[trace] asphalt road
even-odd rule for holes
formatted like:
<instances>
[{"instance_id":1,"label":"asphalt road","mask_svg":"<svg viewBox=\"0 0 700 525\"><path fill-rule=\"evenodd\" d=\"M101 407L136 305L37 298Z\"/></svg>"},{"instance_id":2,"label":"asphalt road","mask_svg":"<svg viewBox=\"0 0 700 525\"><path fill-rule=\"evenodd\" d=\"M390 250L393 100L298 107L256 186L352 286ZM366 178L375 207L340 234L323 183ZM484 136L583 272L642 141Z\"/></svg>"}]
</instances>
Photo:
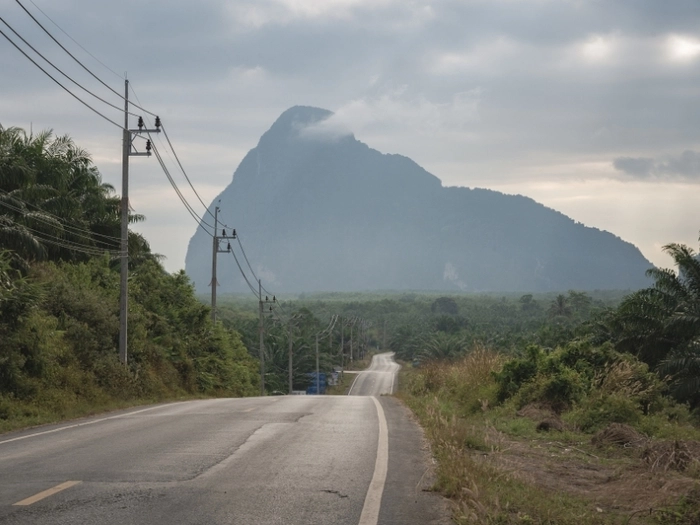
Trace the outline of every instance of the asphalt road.
<instances>
[{"instance_id":1,"label":"asphalt road","mask_svg":"<svg viewBox=\"0 0 700 525\"><path fill-rule=\"evenodd\" d=\"M399 365L393 359L393 354L389 353L374 355L368 369L359 373L349 392L349 395L356 396L379 396L387 394L393 394Z\"/></svg>"},{"instance_id":2,"label":"asphalt road","mask_svg":"<svg viewBox=\"0 0 700 525\"><path fill-rule=\"evenodd\" d=\"M445 504L439 496L423 491L430 482L430 471L420 431L404 408L395 398L354 396L296 396L190 401L135 409L26 431L0 435L0 524L143 525L293 524L416 525L447 522ZM366 374L379 374L371 369Z\"/></svg>"}]
</instances>

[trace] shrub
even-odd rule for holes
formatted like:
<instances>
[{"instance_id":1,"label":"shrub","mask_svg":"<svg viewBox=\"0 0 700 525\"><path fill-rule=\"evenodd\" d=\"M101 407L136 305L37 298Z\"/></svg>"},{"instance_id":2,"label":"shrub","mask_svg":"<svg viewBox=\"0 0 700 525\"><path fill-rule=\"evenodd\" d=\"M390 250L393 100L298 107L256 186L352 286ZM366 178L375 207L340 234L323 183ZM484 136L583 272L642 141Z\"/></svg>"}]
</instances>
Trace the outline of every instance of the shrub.
<instances>
[{"instance_id":1,"label":"shrub","mask_svg":"<svg viewBox=\"0 0 700 525\"><path fill-rule=\"evenodd\" d=\"M567 415L567 420L586 432L594 432L600 430L611 423L622 423L634 426L638 424L642 417L642 412L637 402L619 393L591 396L579 405Z\"/></svg>"}]
</instances>

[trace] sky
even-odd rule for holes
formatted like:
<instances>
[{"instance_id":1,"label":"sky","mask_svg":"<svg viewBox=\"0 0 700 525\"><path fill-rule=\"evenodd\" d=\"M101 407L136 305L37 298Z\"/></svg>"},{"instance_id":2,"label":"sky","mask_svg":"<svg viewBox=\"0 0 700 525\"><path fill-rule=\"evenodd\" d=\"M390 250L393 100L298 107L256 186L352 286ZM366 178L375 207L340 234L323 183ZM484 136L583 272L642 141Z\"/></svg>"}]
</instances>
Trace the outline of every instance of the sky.
<instances>
[{"instance_id":1,"label":"sky","mask_svg":"<svg viewBox=\"0 0 700 525\"><path fill-rule=\"evenodd\" d=\"M651 262L664 268L673 264L661 247L675 241L697 248L700 219L700 5L697 0L233 0L164 0L111 2L90 0L0 0L0 15L6 23L73 80L120 108L124 103L79 66L47 36L22 9L20 3L97 77L122 94L126 74L141 106L161 116L178 157L202 199L207 204L228 185L239 162L283 111L294 105L318 106L335 112L327 127L352 131L359 140L380 151L408 156L449 186L478 187L527 196L582 223L608 231L636 245ZM5 39L0 37L0 125L69 135L91 154L105 181L121 191L121 130L92 112L47 77ZM130 162L130 204L148 219L136 227L149 240L154 251L166 256L164 264L171 273L184 267L185 250L197 224L178 199L155 158L134 157ZM113 122L124 123L121 112L88 95L36 58L54 77ZM174 178L199 214L204 211L170 155L164 154ZM0 29L35 57L1 22Z\"/></svg>"}]
</instances>

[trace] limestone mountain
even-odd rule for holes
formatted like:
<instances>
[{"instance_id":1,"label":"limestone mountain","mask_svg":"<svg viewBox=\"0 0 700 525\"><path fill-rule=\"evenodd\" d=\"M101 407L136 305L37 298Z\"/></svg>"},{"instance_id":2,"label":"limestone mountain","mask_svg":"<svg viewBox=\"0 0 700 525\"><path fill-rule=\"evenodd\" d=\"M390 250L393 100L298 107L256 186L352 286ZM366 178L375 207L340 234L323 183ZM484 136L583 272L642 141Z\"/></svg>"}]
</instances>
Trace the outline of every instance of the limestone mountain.
<instances>
[{"instance_id":1,"label":"limestone mountain","mask_svg":"<svg viewBox=\"0 0 700 525\"><path fill-rule=\"evenodd\" d=\"M238 231L251 264L265 286L278 292L376 290L528 291L614 289L635 289L648 285L644 271L652 266L635 246L605 231L587 227L526 197L481 189L442 186L441 181L405 156L379 153L350 134L334 134L322 126L332 112L312 107L294 107L284 112L240 163L229 186L211 204L220 206L220 220ZM212 239L199 227L190 240L185 268L200 292L206 291L211 279ZM242 291L246 287L231 255L220 254L218 267L221 292ZM238 250L243 268L248 269Z\"/></svg>"}]
</instances>

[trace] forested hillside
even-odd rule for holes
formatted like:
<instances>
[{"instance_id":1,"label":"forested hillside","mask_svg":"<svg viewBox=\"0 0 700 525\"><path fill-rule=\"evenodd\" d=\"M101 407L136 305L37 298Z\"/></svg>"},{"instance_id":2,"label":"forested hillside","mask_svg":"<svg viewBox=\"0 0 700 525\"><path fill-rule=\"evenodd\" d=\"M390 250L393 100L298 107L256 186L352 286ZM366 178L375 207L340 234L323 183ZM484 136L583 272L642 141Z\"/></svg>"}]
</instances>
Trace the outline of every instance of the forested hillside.
<instances>
[{"instance_id":1,"label":"forested hillside","mask_svg":"<svg viewBox=\"0 0 700 525\"><path fill-rule=\"evenodd\" d=\"M103 183L88 154L66 137L56 137L47 132L31 137L19 128L0 129L0 430L31 423L63 418L115 406L194 395L250 396L258 391L257 363L248 354L237 333L210 322L210 309L197 300L185 272L167 274L143 237L131 231L129 238L130 263L129 364L126 368L118 362L119 321L119 198L111 187ZM145 219L131 215L131 222Z\"/></svg>"}]
</instances>

